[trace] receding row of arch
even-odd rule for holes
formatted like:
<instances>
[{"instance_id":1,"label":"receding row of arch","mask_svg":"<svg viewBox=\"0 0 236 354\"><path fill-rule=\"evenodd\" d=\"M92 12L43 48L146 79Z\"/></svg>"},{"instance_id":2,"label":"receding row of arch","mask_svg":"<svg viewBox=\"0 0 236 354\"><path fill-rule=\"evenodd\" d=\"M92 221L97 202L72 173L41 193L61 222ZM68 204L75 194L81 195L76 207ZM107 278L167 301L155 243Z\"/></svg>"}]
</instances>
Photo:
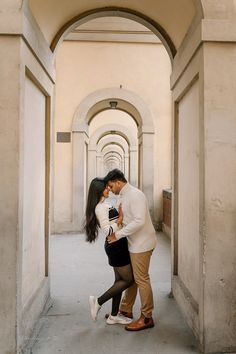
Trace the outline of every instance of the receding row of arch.
<instances>
[{"instance_id":1,"label":"receding row of arch","mask_svg":"<svg viewBox=\"0 0 236 354\"><path fill-rule=\"evenodd\" d=\"M125 174L127 178L133 185L138 186L144 190L148 197L150 210L153 214L153 175L147 172L146 164L151 164L153 171L153 139L154 129L152 116L145 102L136 94L128 90L113 88L107 88L92 93L85 98L79 105L74 115L72 125L73 143L73 224L75 229L81 229L81 218L84 213L88 184L96 176L104 176L108 170L114 167L119 167ZM111 109L110 104L111 100L116 100L118 109L124 111L132 117L136 123L138 131L134 132L119 124L107 124L96 129L91 136L89 132L89 126L93 118L100 112L104 110ZM141 178L137 175L142 174Z\"/></svg>"}]
</instances>

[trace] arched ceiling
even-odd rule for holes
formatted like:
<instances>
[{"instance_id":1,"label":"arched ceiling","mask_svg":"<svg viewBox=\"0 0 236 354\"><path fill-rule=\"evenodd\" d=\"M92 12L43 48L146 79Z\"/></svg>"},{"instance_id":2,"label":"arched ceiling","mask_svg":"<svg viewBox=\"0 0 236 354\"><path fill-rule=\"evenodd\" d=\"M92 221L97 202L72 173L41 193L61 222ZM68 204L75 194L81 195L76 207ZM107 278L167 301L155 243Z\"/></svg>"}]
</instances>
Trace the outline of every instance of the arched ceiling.
<instances>
[{"instance_id":1,"label":"arched ceiling","mask_svg":"<svg viewBox=\"0 0 236 354\"><path fill-rule=\"evenodd\" d=\"M100 152L105 148L108 146L117 145L115 146L120 146L124 153L128 154L128 151L129 147L127 142L122 136L113 134L110 134L105 136L100 139L97 145L97 151Z\"/></svg>"},{"instance_id":2,"label":"arched ceiling","mask_svg":"<svg viewBox=\"0 0 236 354\"><path fill-rule=\"evenodd\" d=\"M124 154L124 150L120 146L115 144L110 144L112 145L107 145L102 151L102 152L104 155L104 156L108 154L111 155L113 155L113 153L116 153L120 155L121 156L125 155Z\"/></svg>"},{"instance_id":3,"label":"arched ceiling","mask_svg":"<svg viewBox=\"0 0 236 354\"><path fill-rule=\"evenodd\" d=\"M88 14L88 15L96 9L114 8L116 10L113 16L119 16L119 12L117 9L126 9L131 13L142 14L142 18L151 19L155 25L157 23L173 44L174 48L178 49L187 32L190 25L198 10L199 6L198 7L199 0L147 0L143 1L137 0L88 0L84 1L72 0L68 1L60 0L49 0L45 1L39 0L29 0L29 4L33 14L41 29L48 43L51 44L56 35L64 25L81 14ZM97 15L90 18L86 18L85 22L89 19L97 17ZM146 24L145 20L142 24Z\"/></svg>"}]
</instances>

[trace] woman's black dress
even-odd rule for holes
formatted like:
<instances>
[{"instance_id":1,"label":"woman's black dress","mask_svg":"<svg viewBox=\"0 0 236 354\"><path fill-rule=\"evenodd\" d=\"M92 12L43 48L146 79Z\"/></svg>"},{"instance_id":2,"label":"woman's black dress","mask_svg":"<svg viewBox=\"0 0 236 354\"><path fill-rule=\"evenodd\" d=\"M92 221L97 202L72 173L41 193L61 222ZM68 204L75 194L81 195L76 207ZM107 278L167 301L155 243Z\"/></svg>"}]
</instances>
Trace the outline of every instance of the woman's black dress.
<instances>
[{"instance_id":1,"label":"woman's black dress","mask_svg":"<svg viewBox=\"0 0 236 354\"><path fill-rule=\"evenodd\" d=\"M130 257L128 249L128 245L127 238L125 237L113 243L109 244L107 240L105 242L105 246L104 244L105 251L108 257L109 264L114 267L121 267L130 264ZM118 217L119 216L118 212L114 207L110 207L109 210L109 222L115 221ZM109 234L110 234L114 231L113 230L111 226Z\"/></svg>"}]
</instances>

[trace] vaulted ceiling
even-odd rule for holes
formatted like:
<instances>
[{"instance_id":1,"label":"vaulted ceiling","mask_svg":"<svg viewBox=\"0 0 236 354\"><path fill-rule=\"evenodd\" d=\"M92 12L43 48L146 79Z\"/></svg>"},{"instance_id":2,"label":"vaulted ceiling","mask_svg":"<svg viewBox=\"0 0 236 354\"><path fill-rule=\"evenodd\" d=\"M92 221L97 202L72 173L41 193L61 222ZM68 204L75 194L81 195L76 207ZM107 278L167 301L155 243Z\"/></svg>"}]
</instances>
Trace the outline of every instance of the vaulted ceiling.
<instances>
[{"instance_id":1,"label":"vaulted ceiling","mask_svg":"<svg viewBox=\"0 0 236 354\"><path fill-rule=\"evenodd\" d=\"M68 1L62 0L49 0L45 1L37 0L29 0L29 4L34 15L48 43L52 44L57 34L59 39L64 30L74 24L74 28L83 23L94 18L106 15L125 17L136 20L145 25L150 24L149 30L157 26L157 34L160 32L167 40L174 49L172 50L177 50L186 34L194 18L199 15L199 8L196 4L201 2L197 0L147 0L143 1L137 0L88 0L84 1L72 0ZM97 10L101 12L96 13Z\"/></svg>"}]
</instances>

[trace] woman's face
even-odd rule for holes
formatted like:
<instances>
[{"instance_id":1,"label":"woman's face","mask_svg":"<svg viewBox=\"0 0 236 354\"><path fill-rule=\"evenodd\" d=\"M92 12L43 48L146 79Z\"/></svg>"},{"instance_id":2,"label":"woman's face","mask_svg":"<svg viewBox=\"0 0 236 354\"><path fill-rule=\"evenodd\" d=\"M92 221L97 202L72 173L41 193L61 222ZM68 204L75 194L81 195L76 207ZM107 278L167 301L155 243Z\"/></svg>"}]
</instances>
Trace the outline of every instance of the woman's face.
<instances>
[{"instance_id":1,"label":"woman's face","mask_svg":"<svg viewBox=\"0 0 236 354\"><path fill-rule=\"evenodd\" d=\"M109 196L109 192L110 190L109 186L106 186L103 192L103 196L106 198L110 197Z\"/></svg>"}]
</instances>

